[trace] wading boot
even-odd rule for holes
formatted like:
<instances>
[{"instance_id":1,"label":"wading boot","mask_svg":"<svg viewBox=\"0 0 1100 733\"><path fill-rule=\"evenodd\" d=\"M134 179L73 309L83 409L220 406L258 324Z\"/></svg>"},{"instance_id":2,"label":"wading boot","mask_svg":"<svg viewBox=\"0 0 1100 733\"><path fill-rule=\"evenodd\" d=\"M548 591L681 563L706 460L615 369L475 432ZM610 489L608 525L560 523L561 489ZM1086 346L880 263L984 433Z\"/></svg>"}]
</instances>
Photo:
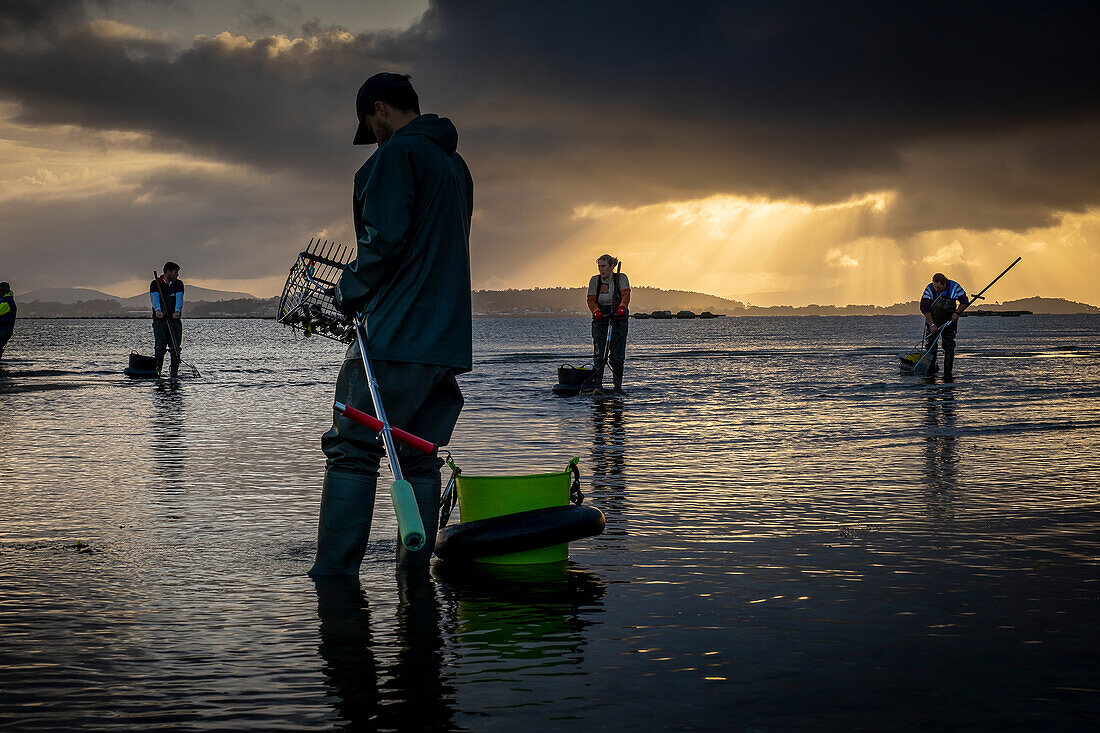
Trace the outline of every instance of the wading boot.
<instances>
[{"instance_id":1,"label":"wading boot","mask_svg":"<svg viewBox=\"0 0 1100 733\"><path fill-rule=\"evenodd\" d=\"M325 475L318 528L317 553L314 565L309 571L309 576L344 575L357 576L367 544L371 526L376 490L376 478L349 472L329 469Z\"/></svg>"},{"instance_id":2,"label":"wading boot","mask_svg":"<svg viewBox=\"0 0 1100 733\"><path fill-rule=\"evenodd\" d=\"M412 486L425 532L425 545L418 551L409 551L398 537L397 548L397 566L407 568L420 567L425 568L429 566L435 544L438 525L439 505L441 478L438 474L432 477L406 477Z\"/></svg>"},{"instance_id":3,"label":"wading boot","mask_svg":"<svg viewBox=\"0 0 1100 733\"><path fill-rule=\"evenodd\" d=\"M622 388L623 374L623 368L620 364L617 368L613 366L613 390L615 394L622 394L623 392Z\"/></svg>"},{"instance_id":4,"label":"wading boot","mask_svg":"<svg viewBox=\"0 0 1100 733\"><path fill-rule=\"evenodd\" d=\"M946 353L944 359L943 378L947 379L952 378L952 374L954 355L953 353Z\"/></svg>"}]
</instances>

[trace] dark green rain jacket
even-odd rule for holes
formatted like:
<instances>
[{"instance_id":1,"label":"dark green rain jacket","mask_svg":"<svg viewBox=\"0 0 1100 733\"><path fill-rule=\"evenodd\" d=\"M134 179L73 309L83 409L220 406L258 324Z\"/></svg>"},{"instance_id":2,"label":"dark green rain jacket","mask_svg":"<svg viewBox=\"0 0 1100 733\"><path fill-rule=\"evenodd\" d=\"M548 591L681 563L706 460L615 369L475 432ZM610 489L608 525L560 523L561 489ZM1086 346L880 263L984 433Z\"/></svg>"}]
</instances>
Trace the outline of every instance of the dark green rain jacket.
<instances>
[{"instance_id":1,"label":"dark green rain jacket","mask_svg":"<svg viewBox=\"0 0 1100 733\"><path fill-rule=\"evenodd\" d=\"M471 175L463 159L457 153L458 131L448 119L425 113L397 130L355 174L353 215L358 247L356 260L346 266L336 289L336 303L345 314L364 310L367 320L368 349L372 358L444 366L464 373L472 368L472 320L469 239L473 200Z\"/></svg>"}]
</instances>

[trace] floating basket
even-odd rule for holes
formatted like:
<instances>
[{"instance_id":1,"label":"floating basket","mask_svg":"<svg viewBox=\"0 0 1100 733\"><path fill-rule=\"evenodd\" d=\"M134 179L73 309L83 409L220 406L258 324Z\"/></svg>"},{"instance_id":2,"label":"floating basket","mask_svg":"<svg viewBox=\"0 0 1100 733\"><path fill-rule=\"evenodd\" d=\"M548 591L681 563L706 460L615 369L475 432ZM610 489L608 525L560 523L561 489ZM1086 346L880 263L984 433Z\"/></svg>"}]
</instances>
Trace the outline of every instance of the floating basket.
<instances>
[{"instance_id":1,"label":"floating basket","mask_svg":"<svg viewBox=\"0 0 1100 733\"><path fill-rule=\"evenodd\" d=\"M309 246L299 254L289 273L278 307L277 321L295 329L301 329L307 336L316 334L349 344L354 339L354 325L351 319L340 312L335 303L335 287L345 267L353 258L354 250L325 240L311 239Z\"/></svg>"}]
</instances>

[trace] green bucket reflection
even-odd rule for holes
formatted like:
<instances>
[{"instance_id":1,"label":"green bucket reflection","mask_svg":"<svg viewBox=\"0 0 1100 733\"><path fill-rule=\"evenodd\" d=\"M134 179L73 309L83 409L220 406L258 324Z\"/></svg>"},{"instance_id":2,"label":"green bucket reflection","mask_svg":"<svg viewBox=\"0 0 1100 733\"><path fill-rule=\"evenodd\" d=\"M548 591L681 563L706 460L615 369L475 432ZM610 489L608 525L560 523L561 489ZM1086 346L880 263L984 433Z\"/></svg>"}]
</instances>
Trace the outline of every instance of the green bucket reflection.
<instances>
[{"instance_id":1,"label":"green bucket reflection","mask_svg":"<svg viewBox=\"0 0 1100 733\"><path fill-rule=\"evenodd\" d=\"M583 628L592 622L585 617L601 604L607 586L596 574L566 563L543 564L532 567L473 565L448 565L444 563L435 567L449 614L446 623L465 655L484 664L483 673L490 676L523 669L530 671L560 664L575 664L581 657L584 641ZM526 664L532 661L537 662L533 669Z\"/></svg>"}]
</instances>

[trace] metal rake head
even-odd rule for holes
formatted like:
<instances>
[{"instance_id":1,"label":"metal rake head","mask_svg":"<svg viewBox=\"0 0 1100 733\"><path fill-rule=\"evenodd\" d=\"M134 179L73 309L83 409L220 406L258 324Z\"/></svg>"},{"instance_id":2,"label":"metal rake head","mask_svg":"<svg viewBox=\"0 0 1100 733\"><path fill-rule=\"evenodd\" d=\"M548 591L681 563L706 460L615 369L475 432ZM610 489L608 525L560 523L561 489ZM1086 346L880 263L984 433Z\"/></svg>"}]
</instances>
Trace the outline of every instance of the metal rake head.
<instances>
[{"instance_id":1,"label":"metal rake head","mask_svg":"<svg viewBox=\"0 0 1100 733\"><path fill-rule=\"evenodd\" d=\"M335 288L346 264L351 261L353 253L352 249L325 240L311 239L309 246L300 253L292 266L279 303L277 318L279 322L296 329L301 329L307 336L316 334L346 343L354 340L354 325L350 318L340 312L335 303Z\"/></svg>"}]
</instances>

